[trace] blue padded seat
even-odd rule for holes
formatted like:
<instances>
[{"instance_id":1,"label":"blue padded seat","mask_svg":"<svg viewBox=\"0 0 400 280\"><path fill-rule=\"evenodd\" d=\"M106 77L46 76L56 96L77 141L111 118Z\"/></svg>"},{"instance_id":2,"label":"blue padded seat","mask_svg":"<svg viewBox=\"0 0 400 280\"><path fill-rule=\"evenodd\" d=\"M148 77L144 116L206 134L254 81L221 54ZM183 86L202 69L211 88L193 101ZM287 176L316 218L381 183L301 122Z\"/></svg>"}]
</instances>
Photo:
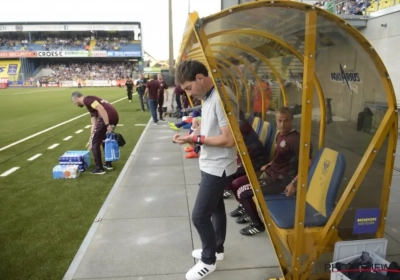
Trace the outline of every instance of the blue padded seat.
<instances>
[{"instance_id":1,"label":"blue padded seat","mask_svg":"<svg viewBox=\"0 0 400 280\"><path fill-rule=\"evenodd\" d=\"M335 205L336 196L342 180L346 166L345 158L342 154L327 148L321 148L316 155L309 172L308 187L306 197L305 227L311 227L324 226L333 212ZM296 199L292 198L279 198L279 194L274 196L269 196L266 201L271 217L279 228L286 229L293 229L294 225L296 206Z\"/></svg>"},{"instance_id":2,"label":"blue padded seat","mask_svg":"<svg viewBox=\"0 0 400 280\"><path fill-rule=\"evenodd\" d=\"M276 194L274 195L265 195L264 198L266 202L268 207L269 207L269 205L268 201L279 200L295 200L296 198L296 196L292 196L288 197L284 194Z\"/></svg>"},{"instance_id":3,"label":"blue padded seat","mask_svg":"<svg viewBox=\"0 0 400 280\"><path fill-rule=\"evenodd\" d=\"M263 145L264 147L265 153L268 159L271 148L270 146L272 139L272 135L273 129L272 125L268 122L264 122L261 127L261 129L260 133L258 137Z\"/></svg>"},{"instance_id":4,"label":"blue padded seat","mask_svg":"<svg viewBox=\"0 0 400 280\"><path fill-rule=\"evenodd\" d=\"M256 132L259 136L261 131L262 125L262 123L261 118L257 117L254 117L253 119L252 126L255 132Z\"/></svg>"},{"instance_id":5,"label":"blue padded seat","mask_svg":"<svg viewBox=\"0 0 400 280\"><path fill-rule=\"evenodd\" d=\"M254 116L252 114L246 113L246 118L251 125L253 124L253 122Z\"/></svg>"}]
</instances>

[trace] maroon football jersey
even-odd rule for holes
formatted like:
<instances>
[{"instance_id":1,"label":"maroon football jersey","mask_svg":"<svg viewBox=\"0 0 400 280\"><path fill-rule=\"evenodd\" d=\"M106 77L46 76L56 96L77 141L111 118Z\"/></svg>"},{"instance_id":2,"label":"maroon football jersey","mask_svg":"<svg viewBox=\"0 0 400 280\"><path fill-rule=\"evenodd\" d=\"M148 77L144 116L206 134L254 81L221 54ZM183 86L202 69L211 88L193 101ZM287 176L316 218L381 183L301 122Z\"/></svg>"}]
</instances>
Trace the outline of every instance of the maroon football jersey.
<instances>
[{"instance_id":1,"label":"maroon football jersey","mask_svg":"<svg viewBox=\"0 0 400 280\"><path fill-rule=\"evenodd\" d=\"M276 137L276 147L274 156L272 164L268 166L265 172L273 179L292 179L296 176L298 172L299 150L300 140L300 136L299 132L294 129L288 133L283 135L279 132Z\"/></svg>"},{"instance_id":2,"label":"maroon football jersey","mask_svg":"<svg viewBox=\"0 0 400 280\"><path fill-rule=\"evenodd\" d=\"M110 103L103 99L96 96L85 96L83 102L87 109L93 117L100 117L97 110L94 108L98 105L96 104L100 104L103 106L107 113L110 119L118 118L118 114L116 110Z\"/></svg>"}]
</instances>

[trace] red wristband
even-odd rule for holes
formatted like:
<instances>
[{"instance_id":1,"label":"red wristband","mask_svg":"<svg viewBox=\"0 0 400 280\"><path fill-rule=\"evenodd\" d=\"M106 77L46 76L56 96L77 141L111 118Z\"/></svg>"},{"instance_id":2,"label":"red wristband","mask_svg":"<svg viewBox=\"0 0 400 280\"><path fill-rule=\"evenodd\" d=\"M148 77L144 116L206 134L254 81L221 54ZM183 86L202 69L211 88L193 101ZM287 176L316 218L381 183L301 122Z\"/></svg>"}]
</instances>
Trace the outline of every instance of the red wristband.
<instances>
[{"instance_id":1,"label":"red wristband","mask_svg":"<svg viewBox=\"0 0 400 280\"><path fill-rule=\"evenodd\" d=\"M192 143L199 145L202 145L204 142L205 136L201 135L193 135L192 138Z\"/></svg>"}]
</instances>

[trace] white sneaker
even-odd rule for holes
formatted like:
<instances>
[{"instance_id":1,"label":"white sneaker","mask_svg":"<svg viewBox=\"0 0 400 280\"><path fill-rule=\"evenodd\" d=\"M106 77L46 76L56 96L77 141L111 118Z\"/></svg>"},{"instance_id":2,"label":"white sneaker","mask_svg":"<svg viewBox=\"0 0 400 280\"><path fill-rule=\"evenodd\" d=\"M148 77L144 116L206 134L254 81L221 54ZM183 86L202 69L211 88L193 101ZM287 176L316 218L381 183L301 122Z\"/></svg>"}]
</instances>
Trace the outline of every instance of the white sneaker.
<instances>
[{"instance_id":1,"label":"white sneaker","mask_svg":"<svg viewBox=\"0 0 400 280\"><path fill-rule=\"evenodd\" d=\"M186 280L199 280L204 278L216 270L216 264L212 264L212 265L205 264L200 260L197 264L192 267L186 274Z\"/></svg>"},{"instance_id":2,"label":"white sneaker","mask_svg":"<svg viewBox=\"0 0 400 280\"><path fill-rule=\"evenodd\" d=\"M192 251L192 256L197 259L201 260L202 254L202 249L196 249ZM217 261L220 261L224 259L224 253L216 253L216 257Z\"/></svg>"}]
</instances>

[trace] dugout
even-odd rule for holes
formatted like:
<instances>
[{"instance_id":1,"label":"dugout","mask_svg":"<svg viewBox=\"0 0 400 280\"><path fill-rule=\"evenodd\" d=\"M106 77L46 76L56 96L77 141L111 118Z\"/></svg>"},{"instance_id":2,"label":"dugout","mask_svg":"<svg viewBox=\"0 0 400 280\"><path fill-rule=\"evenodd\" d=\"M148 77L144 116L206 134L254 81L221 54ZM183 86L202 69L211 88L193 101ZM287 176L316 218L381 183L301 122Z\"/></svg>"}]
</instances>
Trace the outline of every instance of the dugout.
<instances>
[{"instance_id":1,"label":"dugout","mask_svg":"<svg viewBox=\"0 0 400 280\"><path fill-rule=\"evenodd\" d=\"M237 142L237 146L243 160L284 276L288 279L310 279L318 276L318 261L324 253L331 253L336 242L343 240L353 240L383 237L386 221L398 131L398 121L395 95L388 72L372 46L357 30L342 19L324 10L303 3L291 1L257 1L236 6L200 20L197 13L190 13L177 62L187 59L198 59L207 65L217 86L219 81L233 89L240 105L266 145L273 151L276 128L274 117L276 108L286 105L293 109L295 128L301 132L301 145L298 190L296 197L291 202L280 197L264 198L261 192L246 149L225 91L220 88L220 96ZM307 156L312 142L314 163L309 172L307 165ZM262 107L258 115L254 115L255 101ZM291 253L289 258L285 252Z\"/></svg>"}]
</instances>

